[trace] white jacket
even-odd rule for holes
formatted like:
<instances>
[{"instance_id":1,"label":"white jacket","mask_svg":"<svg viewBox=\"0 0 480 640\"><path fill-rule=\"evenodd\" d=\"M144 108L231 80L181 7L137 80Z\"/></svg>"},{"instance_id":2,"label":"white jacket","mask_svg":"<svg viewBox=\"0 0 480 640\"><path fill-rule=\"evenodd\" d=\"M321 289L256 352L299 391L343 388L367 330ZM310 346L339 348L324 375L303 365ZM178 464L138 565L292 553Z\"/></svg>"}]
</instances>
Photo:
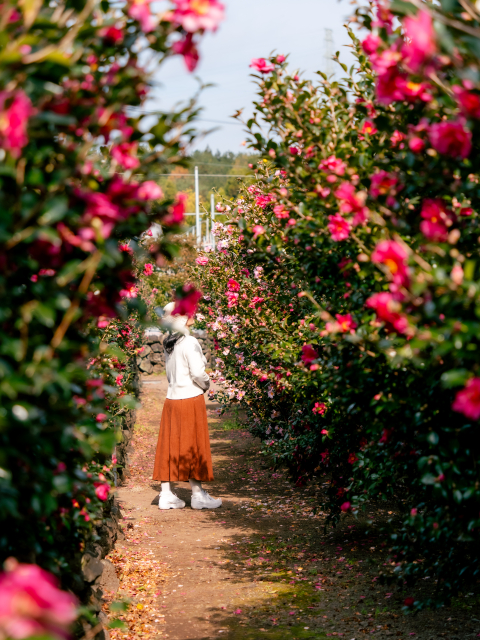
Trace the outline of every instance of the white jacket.
<instances>
[{"instance_id":1,"label":"white jacket","mask_svg":"<svg viewBox=\"0 0 480 640\"><path fill-rule=\"evenodd\" d=\"M171 354L165 353L166 372L169 385L167 395L167 399L186 399L195 397L201 395L210 388L210 379L205 370L207 362L200 345L197 339L190 335L185 335L178 340Z\"/></svg>"}]
</instances>

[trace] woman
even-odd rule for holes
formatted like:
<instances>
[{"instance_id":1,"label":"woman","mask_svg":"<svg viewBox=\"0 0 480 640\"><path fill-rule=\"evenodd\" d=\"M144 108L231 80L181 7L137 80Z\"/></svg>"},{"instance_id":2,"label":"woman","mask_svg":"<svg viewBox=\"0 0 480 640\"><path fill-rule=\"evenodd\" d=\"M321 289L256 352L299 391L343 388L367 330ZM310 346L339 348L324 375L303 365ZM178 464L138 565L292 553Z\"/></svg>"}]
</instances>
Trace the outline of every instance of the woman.
<instances>
[{"instance_id":1,"label":"woman","mask_svg":"<svg viewBox=\"0 0 480 640\"><path fill-rule=\"evenodd\" d=\"M167 378L169 383L166 401L163 410L156 452L153 480L161 481L161 490L159 500L159 509L176 509L185 507L185 503L172 492L171 481L189 481L192 491L191 507L195 509L210 509L220 507L223 501L211 497L202 487L202 481L213 481L213 473L205 401L203 395L210 387L210 379L204 368L207 363L198 340L190 335L188 328L194 323L194 319L186 316L172 315L175 303L165 305L165 320L169 321L173 331L164 338L164 346Z\"/></svg>"}]
</instances>

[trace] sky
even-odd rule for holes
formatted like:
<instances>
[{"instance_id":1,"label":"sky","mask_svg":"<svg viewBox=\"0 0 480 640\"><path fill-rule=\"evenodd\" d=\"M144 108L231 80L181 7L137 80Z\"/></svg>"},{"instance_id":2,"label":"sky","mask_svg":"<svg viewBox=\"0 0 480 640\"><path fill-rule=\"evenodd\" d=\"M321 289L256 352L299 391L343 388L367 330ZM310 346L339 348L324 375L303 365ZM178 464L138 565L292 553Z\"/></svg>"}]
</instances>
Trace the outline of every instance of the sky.
<instances>
[{"instance_id":1,"label":"sky","mask_svg":"<svg viewBox=\"0 0 480 640\"><path fill-rule=\"evenodd\" d=\"M148 109L167 110L177 103L188 100L198 89L199 84L197 76L204 82L216 85L204 90L199 104L204 107L198 127L204 130L218 126L218 130L199 140L195 147L202 149L208 146L213 150L239 152L245 149L241 144L246 136L244 128L229 117L238 109L245 108L244 115L251 112L256 88L248 68L252 58L267 57L271 52L288 54L291 66L304 72L305 77L313 78L316 70L326 71L326 60L325 29L331 29L333 41L332 53L340 50L341 60L349 65L353 62L349 49L341 45L349 44L349 38L343 25L353 10L348 1L324 0L223 0L226 8L226 18L215 33L205 34L200 45L201 60L193 75L187 72L182 59L178 56L164 63L156 77L160 85L147 105ZM343 71L332 62L332 67Z\"/></svg>"}]
</instances>

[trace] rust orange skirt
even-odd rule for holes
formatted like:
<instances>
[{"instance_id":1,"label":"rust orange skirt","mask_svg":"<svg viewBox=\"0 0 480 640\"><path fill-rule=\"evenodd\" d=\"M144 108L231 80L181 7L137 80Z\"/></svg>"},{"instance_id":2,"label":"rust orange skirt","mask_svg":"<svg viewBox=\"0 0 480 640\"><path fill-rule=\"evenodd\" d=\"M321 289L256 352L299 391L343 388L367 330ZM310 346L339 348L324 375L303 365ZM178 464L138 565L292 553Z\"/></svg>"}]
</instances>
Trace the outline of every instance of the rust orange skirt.
<instances>
[{"instance_id":1,"label":"rust orange skirt","mask_svg":"<svg viewBox=\"0 0 480 640\"><path fill-rule=\"evenodd\" d=\"M159 481L186 481L193 479L200 481L213 481L213 472L205 402L203 394L193 398L178 400L166 399L163 409L156 452L153 479Z\"/></svg>"}]
</instances>

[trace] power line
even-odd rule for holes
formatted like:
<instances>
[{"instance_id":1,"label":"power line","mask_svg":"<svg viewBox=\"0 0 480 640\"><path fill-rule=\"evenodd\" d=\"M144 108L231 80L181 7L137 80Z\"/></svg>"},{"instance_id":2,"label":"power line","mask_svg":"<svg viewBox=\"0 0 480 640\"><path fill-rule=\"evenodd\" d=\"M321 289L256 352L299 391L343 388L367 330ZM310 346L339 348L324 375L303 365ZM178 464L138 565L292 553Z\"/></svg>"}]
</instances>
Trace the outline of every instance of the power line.
<instances>
[{"instance_id":1,"label":"power line","mask_svg":"<svg viewBox=\"0 0 480 640\"><path fill-rule=\"evenodd\" d=\"M231 177L252 178L256 178L256 176L251 176L243 174L198 174L199 177ZM190 177L188 176L194 177L195 175L194 173L182 174L176 174L170 173L168 174L156 174L157 176L180 177Z\"/></svg>"}]
</instances>

